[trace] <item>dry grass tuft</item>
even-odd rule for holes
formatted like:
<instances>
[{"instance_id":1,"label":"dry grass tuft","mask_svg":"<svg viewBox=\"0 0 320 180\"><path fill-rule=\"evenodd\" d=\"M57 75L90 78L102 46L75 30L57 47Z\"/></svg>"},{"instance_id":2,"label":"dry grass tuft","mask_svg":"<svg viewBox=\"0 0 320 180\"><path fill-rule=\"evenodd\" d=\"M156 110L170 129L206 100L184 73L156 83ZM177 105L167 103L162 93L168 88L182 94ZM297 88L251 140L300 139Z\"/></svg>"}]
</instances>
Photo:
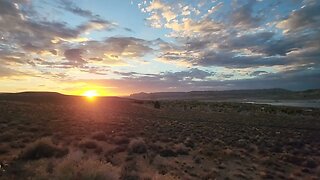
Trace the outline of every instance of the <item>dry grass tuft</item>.
<instances>
[{"instance_id":1,"label":"dry grass tuft","mask_svg":"<svg viewBox=\"0 0 320 180\"><path fill-rule=\"evenodd\" d=\"M67 154L68 154L68 149L59 147L52 144L52 142L48 139L41 139L27 146L22 152L19 157L20 159L25 160L35 160L43 158L58 157L62 157Z\"/></svg>"},{"instance_id":2,"label":"dry grass tuft","mask_svg":"<svg viewBox=\"0 0 320 180\"><path fill-rule=\"evenodd\" d=\"M137 138L139 139L134 139L130 141L129 146L129 152L134 153L140 154L148 152L147 151L147 146L145 142L142 138Z\"/></svg>"},{"instance_id":3,"label":"dry grass tuft","mask_svg":"<svg viewBox=\"0 0 320 180\"><path fill-rule=\"evenodd\" d=\"M96 132L92 134L91 138L98 141L106 141L107 137L106 139L106 134L104 132L100 131L98 132Z\"/></svg>"},{"instance_id":4,"label":"dry grass tuft","mask_svg":"<svg viewBox=\"0 0 320 180\"><path fill-rule=\"evenodd\" d=\"M8 142L12 141L15 137L15 135L11 130L10 132L6 132L1 134L0 137L0 142Z\"/></svg>"},{"instance_id":5,"label":"dry grass tuft","mask_svg":"<svg viewBox=\"0 0 320 180\"><path fill-rule=\"evenodd\" d=\"M129 138L122 136L117 136L112 139L113 143L119 145L128 144L130 142Z\"/></svg>"},{"instance_id":6,"label":"dry grass tuft","mask_svg":"<svg viewBox=\"0 0 320 180\"><path fill-rule=\"evenodd\" d=\"M89 140L85 140L79 143L79 147L89 149L97 149L99 147L97 142L95 141Z\"/></svg>"},{"instance_id":7,"label":"dry grass tuft","mask_svg":"<svg viewBox=\"0 0 320 180\"><path fill-rule=\"evenodd\" d=\"M4 154L8 153L10 149L8 145L2 144L0 146L0 155L3 154Z\"/></svg>"},{"instance_id":8,"label":"dry grass tuft","mask_svg":"<svg viewBox=\"0 0 320 180\"><path fill-rule=\"evenodd\" d=\"M98 180L103 180L107 179L114 180L119 179L120 169L114 166L113 166L109 163L105 163L95 159L74 158L71 156L67 156L69 157L64 158L57 166L53 172L57 179L66 179L73 180L71 179L83 180L87 180L91 179Z\"/></svg>"}]
</instances>

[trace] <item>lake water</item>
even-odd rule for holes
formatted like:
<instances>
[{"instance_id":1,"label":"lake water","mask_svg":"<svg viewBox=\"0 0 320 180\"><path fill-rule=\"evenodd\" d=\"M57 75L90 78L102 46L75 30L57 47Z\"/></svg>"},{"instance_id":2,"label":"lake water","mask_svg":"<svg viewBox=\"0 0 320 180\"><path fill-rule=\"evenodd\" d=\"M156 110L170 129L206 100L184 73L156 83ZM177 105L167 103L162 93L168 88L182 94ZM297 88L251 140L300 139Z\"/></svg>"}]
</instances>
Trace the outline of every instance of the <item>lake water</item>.
<instances>
[{"instance_id":1,"label":"lake water","mask_svg":"<svg viewBox=\"0 0 320 180\"><path fill-rule=\"evenodd\" d=\"M247 102L245 103L262 104L266 104L278 106L286 106L301 107L318 108L320 108L320 100L285 100L275 101L269 100L271 101L265 100L258 100L254 101Z\"/></svg>"}]
</instances>

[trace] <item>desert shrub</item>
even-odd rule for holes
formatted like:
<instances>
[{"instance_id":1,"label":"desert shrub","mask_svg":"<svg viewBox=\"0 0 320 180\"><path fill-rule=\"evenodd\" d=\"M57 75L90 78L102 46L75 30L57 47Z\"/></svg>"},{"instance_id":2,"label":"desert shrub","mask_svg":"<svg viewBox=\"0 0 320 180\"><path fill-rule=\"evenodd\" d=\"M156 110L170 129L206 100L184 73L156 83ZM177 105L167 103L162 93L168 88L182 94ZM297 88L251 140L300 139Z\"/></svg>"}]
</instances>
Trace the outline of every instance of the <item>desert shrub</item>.
<instances>
[{"instance_id":1,"label":"desert shrub","mask_svg":"<svg viewBox=\"0 0 320 180\"><path fill-rule=\"evenodd\" d=\"M188 155L189 154L189 150L184 144L180 143L175 145L174 144L174 148L177 154L184 155Z\"/></svg>"},{"instance_id":2,"label":"desert shrub","mask_svg":"<svg viewBox=\"0 0 320 180\"><path fill-rule=\"evenodd\" d=\"M154 108L160 109L160 102L159 101L155 101L154 104Z\"/></svg>"},{"instance_id":3,"label":"desert shrub","mask_svg":"<svg viewBox=\"0 0 320 180\"><path fill-rule=\"evenodd\" d=\"M142 138L137 138L139 139L134 139L130 141L129 146L129 152L134 153L136 153L141 154L146 152L147 151L147 147L146 144Z\"/></svg>"},{"instance_id":4,"label":"desert shrub","mask_svg":"<svg viewBox=\"0 0 320 180\"><path fill-rule=\"evenodd\" d=\"M129 138L121 136L118 136L114 137L112 141L113 141L113 143L118 145L127 144L130 142Z\"/></svg>"},{"instance_id":5,"label":"desert shrub","mask_svg":"<svg viewBox=\"0 0 320 180\"><path fill-rule=\"evenodd\" d=\"M93 139L100 141L105 141L107 139L105 133L101 131L100 132L96 132L90 137Z\"/></svg>"},{"instance_id":6,"label":"desert shrub","mask_svg":"<svg viewBox=\"0 0 320 180\"><path fill-rule=\"evenodd\" d=\"M25 146L25 144L23 142L19 141L14 141L9 143L12 148L24 148Z\"/></svg>"},{"instance_id":7,"label":"desert shrub","mask_svg":"<svg viewBox=\"0 0 320 180\"><path fill-rule=\"evenodd\" d=\"M318 165L316 161L312 159L307 159L304 163L303 161L303 166L308 168L312 168L312 169L317 167Z\"/></svg>"},{"instance_id":8,"label":"desert shrub","mask_svg":"<svg viewBox=\"0 0 320 180\"><path fill-rule=\"evenodd\" d=\"M96 180L103 180L108 179L113 180L119 179L119 170L118 168L113 166L109 163L104 163L98 160L92 159L87 159L75 160L67 158L60 163L59 163L54 172L54 173L57 178L58 179L71 180L75 179L80 180L87 180L91 179Z\"/></svg>"},{"instance_id":9,"label":"desert shrub","mask_svg":"<svg viewBox=\"0 0 320 180\"><path fill-rule=\"evenodd\" d=\"M156 173L158 174L153 175L152 179L161 179L170 180L174 180L178 178L172 175L168 174L162 175L164 174L160 174Z\"/></svg>"},{"instance_id":10,"label":"desert shrub","mask_svg":"<svg viewBox=\"0 0 320 180\"><path fill-rule=\"evenodd\" d=\"M184 143L186 147L193 148L195 147L195 145L192 139L188 137L185 141Z\"/></svg>"},{"instance_id":11,"label":"desert shrub","mask_svg":"<svg viewBox=\"0 0 320 180\"><path fill-rule=\"evenodd\" d=\"M121 174L120 179L127 180L138 180L140 179L137 170L138 172L136 161L132 160L130 161L129 161L123 166L121 170Z\"/></svg>"},{"instance_id":12,"label":"desert shrub","mask_svg":"<svg viewBox=\"0 0 320 180\"><path fill-rule=\"evenodd\" d=\"M41 139L27 146L22 152L19 157L20 159L27 160L35 160L43 158L57 157L61 157L67 154L68 153L68 149L67 148L63 148L53 145L51 141L48 139Z\"/></svg>"},{"instance_id":13,"label":"desert shrub","mask_svg":"<svg viewBox=\"0 0 320 180\"><path fill-rule=\"evenodd\" d=\"M123 144L119 145L113 149L108 152L108 153L115 154L126 151L128 147L128 145L126 144Z\"/></svg>"},{"instance_id":14,"label":"desert shrub","mask_svg":"<svg viewBox=\"0 0 320 180\"><path fill-rule=\"evenodd\" d=\"M99 146L94 150L95 153L99 155L100 154L103 152L103 148Z\"/></svg>"},{"instance_id":15,"label":"desert shrub","mask_svg":"<svg viewBox=\"0 0 320 180\"><path fill-rule=\"evenodd\" d=\"M149 144L150 149L156 152L158 152L162 150L163 148L163 147L157 144L153 143Z\"/></svg>"},{"instance_id":16,"label":"desert shrub","mask_svg":"<svg viewBox=\"0 0 320 180\"><path fill-rule=\"evenodd\" d=\"M10 149L8 145L2 144L0 146L0 155L3 154L7 153L7 151L8 153Z\"/></svg>"},{"instance_id":17,"label":"desert shrub","mask_svg":"<svg viewBox=\"0 0 320 180\"><path fill-rule=\"evenodd\" d=\"M140 178L137 172L133 172L127 173L129 172L126 172L122 173L122 174L120 179L125 180L139 180Z\"/></svg>"},{"instance_id":18,"label":"desert shrub","mask_svg":"<svg viewBox=\"0 0 320 180\"><path fill-rule=\"evenodd\" d=\"M139 104L144 104L144 102L139 100L135 100L134 103Z\"/></svg>"},{"instance_id":19,"label":"desert shrub","mask_svg":"<svg viewBox=\"0 0 320 180\"><path fill-rule=\"evenodd\" d=\"M201 160L202 161L200 157L198 156L197 156L193 158L194 163L199 164L201 164Z\"/></svg>"},{"instance_id":20,"label":"desert shrub","mask_svg":"<svg viewBox=\"0 0 320 180\"><path fill-rule=\"evenodd\" d=\"M163 175L168 174L169 169L168 166L167 166L163 164L159 164L158 166L157 164L157 169L159 174Z\"/></svg>"},{"instance_id":21,"label":"desert shrub","mask_svg":"<svg viewBox=\"0 0 320 180\"><path fill-rule=\"evenodd\" d=\"M299 166L301 166L304 161L304 158L298 157L299 156L289 155L284 155L286 156L282 157L283 160L292 164Z\"/></svg>"},{"instance_id":22,"label":"desert shrub","mask_svg":"<svg viewBox=\"0 0 320 180\"><path fill-rule=\"evenodd\" d=\"M0 141L3 142L8 142L14 139L14 134L11 132L7 132L0 135Z\"/></svg>"},{"instance_id":23,"label":"desert shrub","mask_svg":"<svg viewBox=\"0 0 320 180\"><path fill-rule=\"evenodd\" d=\"M33 127L28 127L27 131L33 132L37 132L41 129L37 126L31 126Z\"/></svg>"},{"instance_id":24,"label":"desert shrub","mask_svg":"<svg viewBox=\"0 0 320 180\"><path fill-rule=\"evenodd\" d=\"M159 154L161 155L159 156L166 157L173 157L177 156L177 153L174 151L170 149L163 149L165 150L161 150Z\"/></svg>"},{"instance_id":25,"label":"desert shrub","mask_svg":"<svg viewBox=\"0 0 320 180\"><path fill-rule=\"evenodd\" d=\"M96 141L89 140L85 140L79 143L79 147L84 148L91 149L95 149L99 147Z\"/></svg>"}]
</instances>

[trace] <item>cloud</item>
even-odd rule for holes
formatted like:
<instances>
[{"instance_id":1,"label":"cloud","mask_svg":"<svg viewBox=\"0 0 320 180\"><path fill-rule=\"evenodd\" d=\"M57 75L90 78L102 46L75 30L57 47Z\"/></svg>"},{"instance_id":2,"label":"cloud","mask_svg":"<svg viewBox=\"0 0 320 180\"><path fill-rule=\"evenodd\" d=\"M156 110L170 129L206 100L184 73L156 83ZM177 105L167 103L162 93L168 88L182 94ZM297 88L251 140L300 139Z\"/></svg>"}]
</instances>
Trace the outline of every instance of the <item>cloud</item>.
<instances>
[{"instance_id":1,"label":"cloud","mask_svg":"<svg viewBox=\"0 0 320 180\"><path fill-rule=\"evenodd\" d=\"M214 76L215 74L214 72L210 72L198 69L199 68L192 68L190 69L185 71L175 72L165 72L160 75L160 78L171 81L187 81L198 80L202 80L202 81L209 77Z\"/></svg>"},{"instance_id":2,"label":"cloud","mask_svg":"<svg viewBox=\"0 0 320 180\"><path fill-rule=\"evenodd\" d=\"M143 88L150 91L171 90L195 90L245 88L256 87L286 87L296 89L307 87L317 87L319 66L320 52L320 16L319 11L320 3L314 0L300 1L284 1L278 2L249 0L245 1L234 1L230 6L226 6L223 1L202 1L195 3L188 1L180 1L176 3L164 0L144 1L139 5L142 12L146 13L146 21L154 28L162 28L145 37L162 36L154 40L144 40L139 32L139 38L120 35L124 32L128 33L136 30L122 27L115 22L110 21L90 10L82 8L72 1L66 0L58 0L58 3L41 3L36 6L37 2L31 1L1 0L0 5L0 61L2 65L0 69L0 77L17 75L23 69L28 70L32 69L37 76L70 80L74 78L82 77L105 78L111 75L119 79L107 79L106 81L127 89L134 87L143 92ZM39 9L42 5L68 15L72 14L78 17L76 21L72 22L57 21L55 17L43 17L43 12ZM141 28L148 33L149 28ZM146 68L150 73L142 73ZM114 66L129 66L127 67L117 67L113 70ZM171 71L166 71L166 67L170 67ZM152 62L146 66L144 62ZM166 65L161 63L171 63ZM61 75L66 72L66 76Z\"/></svg>"},{"instance_id":3,"label":"cloud","mask_svg":"<svg viewBox=\"0 0 320 180\"><path fill-rule=\"evenodd\" d=\"M297 70L289 71L277 74L270 73L266 73L254 78L223 80L214 80L208 79L200 81L192 78L188 78L184 80L177 78L172 78L172 73L166 73L159 75L136 77L132 77L132 76L120 79L111 79L89 80L74 80L71 82L84 82L96 84L103 86L111 86L120 94L127 94L139 92L181 91L190 91L194 90L198 91L219 90L249 89L281 88L296 90L300 90L320 88L320 71L316 70L307 71L299 69L301 70ZM187 73L185 70L181 72L175 72L178 74L183 73L181 74Z\"/></svg>"},{"instance_id":4,"label":"cloud","mask_svg":"<svg viewBox=\"0 0 320 180\"><path fill-rule=\"evenodd\" d=\"M111 23L107 21L99 20L90 20L90 21L86 23L79 26L78 27L79 32L84 33L88 33L94 30L105 30L109 31L114 29L117 26L113 23Z\"/></svg>"},{"instance_id":5,"label":"cloud","mask_svg":"<svg viewBox=\"0 0 320 180\"><path fill-rule=\"evenodd\" d=\"M142 39L131 37L110 37L105 40L105 45L107 45L106 51L113 54L125 56L130 57L141 57L150 52L153 50L150 46L150 42L147 41Z\"/></svg>"},{"instance_id":6,"label":"cloud","mask_svg":"<svg viewBox=\"0 0 320 180\"><path fill-rule=\"evenodd\" d=\"M20 72L13 69L8 68L3 66L0 66L0 78L3 78L13 76L19 76L24 74Z\"/></svg>"},{"instance_id":7,"label":"cloud","mask_svg":"<svg viewBox=\"0 0 320 180\"><path fill-rule=\"evenodd\" d=\"M204 19L208 18L208 17L216 12L220 9L221 9L224 4L223 2L219 2L219 3L211 7L211 9L209 9L207 13L201 17Z\"/></svg>"},{"instance_id":8,"label":"cloud","mask_svg":"<svg viewBox=\"0 0 320 180\"><path fill-rule=\"evenodd\" d=\"M152 53L153 49L151 47L151 43L152 42L141 39L132 37L109 37L102 41L88 41L82 44L81 47L82 48L87 50L86 56L88 59L102 61L103 59L116 60L120 60L124 58L139 58L144 56L148 54L148 53Z\"/></svg>"},{"instance_id":9,"label":"cloud","mask_svg":"<svg viewBox=\"0 0 320 180\"><path fill-rule=\"evenodd\" d=\"M319 11L320 7L320 3L319 2L315 2L310 4L305 5L300 9L291 13L289 17L277 23L277 27L282 29L287 33L292 33L302 31L315 30L319 31L320 23L320 19L319 21L320 16L320 12Z\"/></svg>"},{"instance_id":10,"label":"cloud","mask_svg":"<svg viewBox=\"0 0 320 180\"><path fill-rule=\"evenodd\" d=\"M87 41L82 43L78 45L74 45L73 48L69 48L69 46L65 46L63 50L63 56L65 61L60 61L50 62L42 59L42 61L33 61L45 66L59 68L71 68L75 67L79 68L82 72L89 72L95 74L104 74L105 66L122 66L127 65L127 61L134 60L141 61L140 59L148 54L153 52L153 50L150 46L152 45L152 41L147 41L142 39L131 37L110 37L100 41ZM53 54L53 53L57 54L57 52L49 52ZM39 60L40 58L36 58Z\"/></svg>"},{"instance_id":11,"label":"cloud","mask_svg":"<svg viewBox=\"0 0 320 180\"><path fill-rule=\"evenodd\" d=\"M125 64L121 59L116 62L112 61L115 57L140 57L152 50L147 44L142 43L142 40L126 38L111 38L107 41L96 41L99 47L97 50L89 45L83 46L89 39L83 36L93 31L110 31L115 29L117 25L100 17L86 10L80 8L68 1L60 1L63 8L72 11L77 14L89 18L89 20L72 27L67 22L50 20L41 16L34 8L33 2L25 1L14 1L2 0L0 4L0 61L10 65L19 64L20 66L25 65L30 65L34 68L43 71L43 68L49 68L52 70L70 68L76 67L84 69L88 63L94 62L105 59L110 59L103 62L107 64ZM117 48L113 48L112 42L117 44ZM106 57L105 53L111 54ZM90 50L91 54L87 52Z\"/></svg>"},{"instance_id":12,"label":"cloud","mask_svg":"<svg viewBox=\"0 0 320 180\"><path fill-rule=\"evenodd\" d=\"M100 19L101 21L101 17L99 15L95 14L92 12L88 10L83 9L79 7L71 1L69 0L60 0L59 2L60 6L66 10L77 15L91 19L98 19L96 20Z\"/></svg>"},{"instance_id":13,"label":"cloud","mask_svg":"<svg viewBox=\"0 0 320 180\"><path fill-rule=\"evenodd\" d=\"M157 11L159 13L158 17L161 17L159 16L160 14L162 18L163 17L166 22L170 22L171 20L175 19L177 15L172 11L171 6L159 0L153 0L147 8L146 6L146 11L149 12ZM153 20L158 20L158 18L156 19L150 19Z\"/></svg>"},{"instance_id":14,"label":"cloud","mask_svg":"<svg viewBox=\"0 0 320 180\"><path fill-rule=\"evenodd\" d=\"M255 71L251 73L250 72L250 76L258 76L266 74L268 74L268 72L266 71Z\"/></svg>"},{"instance_id":15,"label":"cloud","mask_svg":"<svg viewBox=\"0 0 320 180\"><path fill-rule=\"evenodd\" d=\"M228 46L232 48L240 48L238 49L245 48L253 48L257 47L262 46L272 40L272 39L275 34L276 33L272 32L262 31L264 32L259 32L251 34L245 34L240 36L236 36L231 38L230 37L227 43Z\"/></svg>"},{"instance_id":16,"label":"cloud","mask_svg":"<svg viewBox=\"0 0 320 180\"><path fill-rule=\"evenodd\" d=\"M190 18L176 19L165 24L165 27L171 30L168 35L176 40L176 42L158 44L160 48L158 58L162 62L175 63L178 65L185 64L188 66L216 66L230 68L248 68L288 66L300 66L311 67L318 63L320 49L319 40L320 34L319 25L318 10L319 3L314 1L293 12L287 17L280 18L278 21L274 19L269 22L265 15L265 11L259 10L260 15L255 8L257 4L264 2L250 1L244 4L240 2L235 3L227 16L222 21L214 17L220 16L222 12L216 11L213 17L209 16L202 16L199 18ZM270 8L274 8L282 4L277 3L275 4L269 4ZM217 3L215 7L220 7L222 3ZM284 30L284 33L279 32L277 28Z\"/></svg>"},{"instance_id":17,"label":"cloud","mask_svg":"<svg viewBox=\"0 0 320 180\"><path fill-rule=\"evenodd\" d=\"M65 64L70 65L71 65L75 67L85 64L87 62L83 59L82 55L84 51L83 49L67 49L64 53L65 58L68 60L68 63Z\"/></svg>"},{"instance_id":18,"label":"cloud","mask_svg":"<svg viewBox=\"0 0 320 180\"><path fill-rule=\"evenodd\" d=\"M260 22L260 18L253 15L253 7L256 2L255 0L250 0L249 2L243 5L239 5L234 8L231 13L230 20L231 18L232 25L236 26L236 28L241 28L245 29L258 26L259 22Z\"/></svg>"}]
</instances>

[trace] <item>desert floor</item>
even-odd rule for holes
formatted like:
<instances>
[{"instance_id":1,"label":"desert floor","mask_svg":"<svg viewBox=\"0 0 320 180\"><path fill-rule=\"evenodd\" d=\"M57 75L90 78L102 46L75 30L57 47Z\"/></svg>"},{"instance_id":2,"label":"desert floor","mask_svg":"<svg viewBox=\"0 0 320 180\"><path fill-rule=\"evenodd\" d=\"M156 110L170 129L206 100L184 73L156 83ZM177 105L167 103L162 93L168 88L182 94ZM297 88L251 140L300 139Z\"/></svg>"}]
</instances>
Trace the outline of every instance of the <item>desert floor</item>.
<instances>
[{"instance_id":1,"label":"desert floor","mask_svg":"<svg viewBox=\"0 0 320 180\"><path fill-rule=\"evenodd\" d=\"M51 101L0 101L0 179L128 179L132 180L139 179L320 179L320 109L279 107L252 104L182 101L160 101L160 109L154 108L153 102L110 98L98 99L90 101L80 97L76 100Z\"/></svg>"}]
</instances>

